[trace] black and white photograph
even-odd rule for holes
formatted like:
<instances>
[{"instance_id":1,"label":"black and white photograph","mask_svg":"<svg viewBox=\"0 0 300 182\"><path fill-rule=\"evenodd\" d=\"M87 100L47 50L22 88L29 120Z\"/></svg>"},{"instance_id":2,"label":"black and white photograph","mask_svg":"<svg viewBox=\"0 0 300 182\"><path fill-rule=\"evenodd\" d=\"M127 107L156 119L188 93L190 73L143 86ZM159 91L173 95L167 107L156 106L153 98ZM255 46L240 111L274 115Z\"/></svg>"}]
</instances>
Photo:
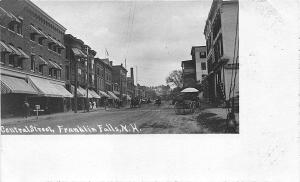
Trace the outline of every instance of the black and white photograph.
<instances>
[{"instance_id":1,"label":"black and white photograph","mask_svg":"<svg viewBox=\"0 0 300 182\"><path fill-rule=\"evenodd\" d=\"M300 136L299 104L300 18L300 2L295 0L88 0L0 0L0 65L1 101L0 164L0 182L299 182Z\"/></svg>"},{"instance_id":2,"label":"black and white photograph","mask_svg":"<svg viewBox=\"0 0 300 182\"><path fill-rule=\"evenodd\" d=\"M166 1L114 2L110 1L98 2L62 2L58 4L50 1L12 0L4 0L0 1L1 15L1 133L15 135L46 134L176 134L239 133L239 5L237 0L223 1L219 0L209 1Z\"/></svg>"}]
</instances>

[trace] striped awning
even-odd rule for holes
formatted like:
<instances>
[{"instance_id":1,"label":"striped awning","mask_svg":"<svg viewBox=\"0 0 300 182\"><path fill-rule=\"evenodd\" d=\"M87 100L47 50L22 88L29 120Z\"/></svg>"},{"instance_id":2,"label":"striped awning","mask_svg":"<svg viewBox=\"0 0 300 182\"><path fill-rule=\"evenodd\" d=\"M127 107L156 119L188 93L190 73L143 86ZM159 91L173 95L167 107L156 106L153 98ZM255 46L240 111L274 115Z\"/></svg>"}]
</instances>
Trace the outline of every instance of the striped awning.
<instances>
[{"instance_id":1,"label":"striped awning","mask_svg":"<svg viewBox=\"0 0 300 182\"><path fill-rule=\"evenodd\" d=\"M0 41L0 51L2 52L6 52L11 53L12 51L10 47L4 43L5 42Z\"/></svg>"},{"instance_id":2,"label":"striped awning","mask_svg":"<svg viewBox=\"0 0 300 182\"><path fill-rule=\"evenodd\" d=\"M22 49L18 48L17 49L21 54L21 56L20 57L25 59L29 59L30 58Z\"/></svg>"},{"instance_id":3,"label":"striped awning","mask_svg":"<svg viewBox=\"0 0 300 182\"><path fill-rule=\"evenodd\" d=\"M40 65L48 65L48 62L45 60L40 56L36 56L38 61Z\"/></svg>"},{"instance_id":4,"label":"striped awning","mask_svg":"<svg viewBox=\"0 0 300 182\"><path fill-rule=\"evenodd\" d=\"M29 82L39 93L39 95L49 97L66 97L68 92L65 88L65 91L62 92L62 88L61 86L58 90L58 86L56 84L49 82L51 81L46 79L30 76L29 78Z\"/></svg>"},{"instance_id":5,"label":"striped awning","mask_svg":"<svg viewBox=\"0 0 300 182\"><path fill-rule=\"evenodd\" d=\"M89 90L89 93L94 97L92 98L96 98L100 99L101 97L93 90Z\"/></svg>"},{"instance_id":6,"label":"striped awning","mask_svg":"<svg viewBox=\"0 0 300 182\"><path fill-rule=\"evenodd\" d=\"M62 94L64 98L65 97L72 98L73 96L73 94L72 94L67 90L66 89L63 85L55 84L53 84L56 88L61 94L61 96Z\"/></svg>"},{"instance_id":7,"label":"striped awning","mask_svg":"<svg viewBox=\"0 0 300 182\"><path fill-rule=\"evenodd\" d=\"M22 56L22 54L18 49L13 46L9 44L10 45L8 45L11 50L12 50L11 54L19 56Z\"/></svg>"},{"instance_id":8,"label":"striped awning","mask_svg":"<svg viewBox=\"0 0 300 182\"><path fill-rule=\"evenodd\" d=\"M82 97L86 98L87 94L87 93L86 89L83 89L83 88L79 86L77 89L77 91L78 97ZM93 98L93 96L89 91L88 94L88 98Z\"/></svg>"},{"instance_id":9,"label":"striped awning","mask_svg":"<svg viewBox=\"0 0 300 182\"><path fill-rule=\"evenodd\" d=\"M110 96L103 91L99 90L99 94L100 94L104 97L105 97L109 98Z\"/></svg>"},{"instance_id":10,"label":"striped awning","mask_svg":"<svg viewBox=\"0 0 300 182\"><path fill-rule=\"evenodd\" d=\"M57 69L62 70L62 69L56 62L49 60L49 65L52 69L53 68Z\"/></svg>"},{"instance_id":11,"label":"striped awning","mask_svg":"<svg viewBox=\"0 0 300 182\"><path fill-rule=\"evenodd\" d=\"M75 56L82 57L87 57L87 55L83 53L80 49L76 48L72 48L72 50Z\"/></svg>"},{"instance_id":12,"label":"striped awning","mask_svg":"<svg viewBox=\"0 0 300 182\"><path fill-rule=\"evenodd\" d=\"M108 90L108 94L112 97L111 98L118 100L120 100L113 92L109 91Z\"/></svg>"},{"instance_id":13,"label":"striped awning","mask_svg":"<svg viewBox=\"0 0 300 182\"><path fill-rule=\"evenodd\" d=\"M23 79L21 78L14 77L3 75L1 75L1 94L19 93L26 94L38 94L36 90L29 84Z\"/></svg>"}]
</instances>

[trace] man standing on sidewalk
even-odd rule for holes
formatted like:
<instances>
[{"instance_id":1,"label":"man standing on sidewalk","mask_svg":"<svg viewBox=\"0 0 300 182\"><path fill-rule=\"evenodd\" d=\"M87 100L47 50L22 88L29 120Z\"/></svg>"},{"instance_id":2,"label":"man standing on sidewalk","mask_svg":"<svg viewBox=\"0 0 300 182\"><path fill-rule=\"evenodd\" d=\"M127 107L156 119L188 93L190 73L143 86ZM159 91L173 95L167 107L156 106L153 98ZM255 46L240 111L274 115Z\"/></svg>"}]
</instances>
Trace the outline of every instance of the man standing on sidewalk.
<instances>
[{"instance_id":1,"label":"man standing on sidewalk","mask_svg":"<svg viewBox=\"0 0 300 182\"><path fill-rule=\"evenodd\" d=\"M23 112L24 110L23 114L25 115L23 115L27 120L28 115L29 117L30 111L30 106L28 102L27 101L26 99L23 104Z\"/></svg>"}]
</instances>

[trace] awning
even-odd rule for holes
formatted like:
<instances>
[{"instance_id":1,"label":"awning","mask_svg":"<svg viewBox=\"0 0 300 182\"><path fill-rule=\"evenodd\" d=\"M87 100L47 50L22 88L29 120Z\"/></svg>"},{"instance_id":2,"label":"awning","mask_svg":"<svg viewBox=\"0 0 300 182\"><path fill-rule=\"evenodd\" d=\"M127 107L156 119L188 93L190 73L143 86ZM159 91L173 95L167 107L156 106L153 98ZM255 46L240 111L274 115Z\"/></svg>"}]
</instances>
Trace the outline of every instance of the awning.
<instances>
[{"instance_id":1,"label":"awning","mask_svg":"<svg viewBox=\"0 0 300 182\"><path fill-rule=\"evenodd\" d=\"M99 93L104 97L105 97L109 98L110 96L103 91L99 90Z\"/></svg>"},{"instance_id":2,"label":"awning","mask_svg":"<svg viewBox=\"0 0 300 182\"><path fill-rule=\"evenodd\" d=\"M41 33L37 28L32 25L30 25L30 29L34 32L31 34L39 34L40 36Z\"/></svg>"},{"instance_id":3,"label":"awning","mask_svg":"<svg viewBox=\"0 0 300 182\"><path fill-rule=\"evenodd\" d=\"M0 51L2 52L6 52L11 53L12 51L10 47L9 49L9 46L4 43L5 42L0 41Z\"/></svg>"},{"instance_id":4,"label":"awning","mask_svg":"<svg viewBox=\"0 0 300 182\"><path fill-rule=\"evenodd\" d=\"M29 82L37 91L38 89L39 95L50 97L65 97L66 93L61 91L61 87L58 91L56 84L52 83L49 82L51 81L42 78L34 77L30 76L29 78Z\"/></svg>"},{"instance_id":5,"label":"awning","mask_svg":"<svg viewBox=\"0 0 300 182\"><path fill-rule=\"evenodd\" d=\"M78 96L79 97L86 97L87 95L86 89L83 89L83 88L79 86L77 89L77 93L79 93ZM88 98L93 98L93 96L89 91L88 94Z\"/></svg>"},{"instance_id":6,"label":"awning","mask_svg":"<svg viewBox=\"0 0 300 182\"><path fill-rule=\"evenodd\" d=\"M114 99L119 100L119 99L113 92L109 91L108 90L108 94Z\"/></svg>"},{"instance_id":7,"label":"awning","mask_svg":"<svg viewBox=\"0 0 300 182\"><path fill-rule=\"evenodd\" d=\"M120 92L118 91L114 91L112 92L116 95L120 95Z\"/></svg>"},{"instance_id":8,"label":"awning","mask_svg":"<svg viewBox=\"0 0 300 182\"><path fill-rule=\"evenodd\" d=\"M42 65L48 65L48 62L41 57L39 56L37 56L37 59L41 66Z\"/></svg>"},{"instance_id":9,"label":"awning","mask_svg":"<svg viewBox=\"0 0 300 182\"><path fill-rule=\"evenodd\" d=\"M89 93L94 97L92 98L96 98L100 99L101 97L93 90L89 90Z\"/></svg>"},{"instance_id":10,"label":"awning","mask_svg":"<svg viewBox=\"0 0 300 182\"><path fill-rule=\"evenodd\" d=\"M22 49L18 48L17 49L22 55L20 57L25 59L29 59L30 58Z\"/></svg>"},{"instance_id":11,"label":"awning","mask_svg":"<svg viewBox=\"0 0 300 182\"><path fill-rule=\"evenodd\" d=\"M14 46L10 45L7 45L11 48L12 52L10 53L18 56L22 56L22 55Z\"/></svg>"},{"instance_id":12,"label":"awning","mask_svg":"<svg viewBox=\"0 0 300 182\"><path fill-rule=\"evenodd\" d=\"M62 95L64 96L62 97L67 97L72 98L73 96L73 94L72 94L67 90L66 89L63 85L53 84L56 88L61 94Z\"/></svg>"},{"instance_id":13,"label":"awning","mask_svg":"<svg viewBox=\"0 0 300 182\"><path fill-rule=\"evenodd\" d=\"M9 76L3 75L1 75L1 94L17 93L30 94L38 94L36 90L29 84L23 79Z\"/></svg>"},{"instance_id":14,"label":"awning","mask_svg":"<svg viewBox=\"0 0 300 182\"><path fill-rule=\"evenodd\" d=\"M49 64L51 64L49 66L53 68L62 70L62 69L56 62L49 60Z\"/></svg>"},{"instance_id":15,"label":"awning","mask_svg":"<svg viewBox=\"0 0 300 182\"><path fill-rule=\"evenodd\" d=\"M55 44L61 48L63 48L64 50L65 46L64 45L50 36L46 36L50 42L54 43Z\"/></svg>"},{"instance_id":16,"label":"awning","mask_svg":"<svg viewBox=\"0 0 300 182\"><path fill-rule=\"evenodd\" d=\"M83 53L80 49L76 48L72 48L72 50L75 56L82 57L87 57L87 55Z\"/></svg>"}]
</instances>

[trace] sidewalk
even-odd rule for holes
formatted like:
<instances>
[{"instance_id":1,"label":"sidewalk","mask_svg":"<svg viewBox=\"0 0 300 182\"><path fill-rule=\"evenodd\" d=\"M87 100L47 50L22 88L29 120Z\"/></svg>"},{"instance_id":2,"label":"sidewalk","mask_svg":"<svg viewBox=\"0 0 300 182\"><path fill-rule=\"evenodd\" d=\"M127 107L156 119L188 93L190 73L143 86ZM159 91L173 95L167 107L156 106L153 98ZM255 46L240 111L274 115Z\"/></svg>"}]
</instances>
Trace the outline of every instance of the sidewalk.
<instances>
[{"instance_id":1,"label":"sidewalk","mask_svg":"<svg viewBox=\"0 0 300 182\"><path fill-rule=\"evenodd\" d=\"M197 119L198 123L203 126L209 130L209 133L224 133L226 128L226 123L228 111L227 108L220 107L216 107L212 105L204 103L201 103L201 109ZM237 123L239 123L239 113L235 113L235 115Z\"/></svg>"},{"instance_id":2,"label":"sidewalk","mask_svg":"<svg viewBox=\"0 0 300 182\"><path fill-rule=\"evenodd\" d=\"M26 118L18 116L18 117L5 118L1 119L1 124L11 124L21 122L25 122L36 121L37 119L35 115L31 115L31 116L26 119ZM83 110L78 110L77 113L73 113L75 112L71 110L72 111L64 112L55 113L47 114L43 114L37 117L40 119L44 119L48 117L59 116L63 116L67 117L76 114L83 114L88 113L88 112L87 112ZM114 111L122 109L124 109L124 107L119 109L115 108L107 108L106 111L104 107L99 107L97 108L89 111L89 112L90 113L104 111L102 112L110 111Z\"/></svg>"}]
</instances>

